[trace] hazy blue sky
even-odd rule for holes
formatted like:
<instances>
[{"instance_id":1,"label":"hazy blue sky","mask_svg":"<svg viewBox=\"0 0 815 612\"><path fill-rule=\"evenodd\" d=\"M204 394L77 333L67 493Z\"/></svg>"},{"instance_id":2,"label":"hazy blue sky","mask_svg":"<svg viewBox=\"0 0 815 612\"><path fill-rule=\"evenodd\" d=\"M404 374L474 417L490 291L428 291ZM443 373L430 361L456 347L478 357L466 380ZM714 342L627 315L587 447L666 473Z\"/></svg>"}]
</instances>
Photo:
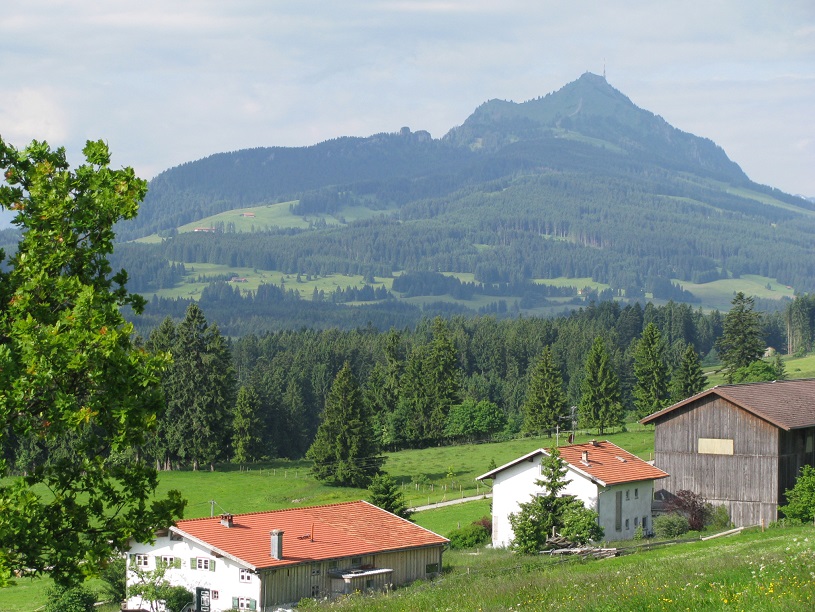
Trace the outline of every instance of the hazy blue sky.
<instances>
[{"instance_id":1,"label":"hazy blue sky","mask_svg":"<svg viewBox=\"0 0 815 612\"><path fill-rule=\"evenodd\" d=\"M106 139L112 148L115 165L131 165L146 179L167 168L218 152L261 146L303 146L344 135L366 136L405 127L428 130L437 139L464 120L479 104L493 97L521 102L556 90L588 71L607 74L608 81L639 106L660 115L677 128L715 140L757 182L815 197L815 2L811 0L556 1L540 0L287 0L189 0L89 1L5 0L0 21L0 135L18 147L35 138L66 146L75 164L85 139Z\"/></svg>"}]
</instances>

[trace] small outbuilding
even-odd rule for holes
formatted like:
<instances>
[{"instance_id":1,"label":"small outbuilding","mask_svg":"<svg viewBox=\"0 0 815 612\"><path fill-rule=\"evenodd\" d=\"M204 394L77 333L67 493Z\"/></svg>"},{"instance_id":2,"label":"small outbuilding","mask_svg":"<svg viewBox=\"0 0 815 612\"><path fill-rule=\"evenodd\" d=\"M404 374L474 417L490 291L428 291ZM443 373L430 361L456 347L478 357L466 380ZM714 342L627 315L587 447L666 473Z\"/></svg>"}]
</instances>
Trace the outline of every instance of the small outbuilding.
<instances>
[{"instance_id":1,"label":"small outbuilding","mask_svg":"<svg viewBox=\"0 0 815 612\"><path fill-rule=\"evenodd\" d=\"M364 501L236 515L224 514L219 517L184 520L157 535L153 544L132 543L128 563L128 587L138 579L136 567L151 571L161 563L167 565L166 578L172 585L183 586L196 595L196 609L217 612L234 609L263 611L276 610L280 604L294 603L304 598L325 598L340 594L383 589L439 574L442 567L442 553L449 541L443 537ZM129 608L137 609L146 605L139 597L127 601Z\"/></svg>"},{"instance_id":2,"label":"small outbuilding","mask_svg":"<svg viewBox=\"0 0 815 612\"><path fill-rule=\"evenodd\" d=\"M600 526L604 528L606 540L632 539L638 527L647 532L652 528L651 512L654 481L669 475L609 441L593 441L588 443L565 446L557 449L567 466L566 479L570 481L561 493L565 495L573 495L582 501L586 507L597 511ZM494 547L508 547L514 537L509 517L520 510L520 504L530 501L532 496L542 493L542 488L535 483L541 480L541 459L550 452L540 448L478 477L479 480L493 479L492 523L493 527L492 542Z\"/></svg>"},{"instance_id":3,"label":"small outbuilding","mask_svg":"<svg viewBox=\"0 0 815 612\"><path fill-rule=\"evenodd\" d=\"M680 490L689 490L700 495L713 504L727 506L732 522L737 526L751 526L778 520L778 504L785 504L784 491L793 487L802 465L815 465L815 379L793 380L718 386L705 391L642 419L641 423L655 425L655 465L670 473L656 492L657 498L666 499Z\"/></svg>"}]
</instances>

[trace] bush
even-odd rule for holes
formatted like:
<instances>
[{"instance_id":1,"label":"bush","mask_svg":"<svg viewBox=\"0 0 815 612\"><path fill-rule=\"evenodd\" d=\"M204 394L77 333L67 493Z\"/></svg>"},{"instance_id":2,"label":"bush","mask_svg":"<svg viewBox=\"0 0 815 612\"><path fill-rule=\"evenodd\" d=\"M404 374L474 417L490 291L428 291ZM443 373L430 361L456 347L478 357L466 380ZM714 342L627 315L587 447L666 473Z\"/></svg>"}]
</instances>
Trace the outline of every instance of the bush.
<instances>
[{"instance_id":1,"label":"bush","mask_svg":"<svg viewBox=\"0 0 815 612\"><path fill-rule=\"evenodd\" d=\"M635 528L633 539L636 541L642 540L644 537L644 532L643 527L640 525Z\"/></svg>"},{"instance_id":2,"label":"bush","mask_svg":"<svg viewBox=\"0 0 815 612\"><path fill-rule=\"evenodd\" d=\"M83 587L82 586L69 588L56 587L48 590L48 600L43 612L93 612L96 601L96 595Z\"/></svg>"},{"instance_id":3,"label":"bush","mask_svg":"<svg viewBox=\"0 0 815 612\"><path fill-rule=\"evenodd\" d=\"M474 523L452 531L448 536L451 549L461 549L472 548L487 542L491 534L481 523Z\"/></svg>"},{"instance_id":4,"label":"bush","mask_svg":"<svg viewBox=\"0 0 815 612\"><path fill-rule=\"evenodd\" d=\"M165 607L168 612L181 612L187 604L193 602L195 598L193 593L182 586L172 586L167 589L165 601Z\"/></svg>"},{"instance_id":5,"label":"bush","mask_svg":"<svg viewBox=\"0 0 815 612\"><path fill-rule=\"evenodd\" d=\"M673 513L659 516L653 519L653 524L655 535L660 538L667 538L665 539L675 538L686 533L691 529L687 518L682 515Z\"/></svg>"},{"instance_id":6,"label":"bush","mask_svg":"<svg viewBox=\"0 0 815 612\"><path fill-rule=\"evenodd\" d=\"M806 465L801 468L800 473L793 488L786 491L785 494L787 501L787 505L780 506L779 510L784 514L786 518L793 519L804 522L811 522L815 517L815 470L811 465Z\"/></svg>"},{"instance_id":7,"label":"bush","mask_svg":"<svg viewBox=\"0 0 815 612\"><path fill-rule=\"evenodd\" d=\"M126 599L126 576L127 570L125 557L117 557L101 570L100 577L104 582L102 592L108 601L118 603Z\"/></svg>"},{"instance_id":8,"label":"bush","mask_svg":"<svg viewBox=\"0 0 815 612\"><path fill-rule=\"evenodd\" d=\"M729 514L725 505L719 505L712 508L708 514L708 525L714 529L719 530L727 529L732 527Z\"/></svg>"}]
</instances>

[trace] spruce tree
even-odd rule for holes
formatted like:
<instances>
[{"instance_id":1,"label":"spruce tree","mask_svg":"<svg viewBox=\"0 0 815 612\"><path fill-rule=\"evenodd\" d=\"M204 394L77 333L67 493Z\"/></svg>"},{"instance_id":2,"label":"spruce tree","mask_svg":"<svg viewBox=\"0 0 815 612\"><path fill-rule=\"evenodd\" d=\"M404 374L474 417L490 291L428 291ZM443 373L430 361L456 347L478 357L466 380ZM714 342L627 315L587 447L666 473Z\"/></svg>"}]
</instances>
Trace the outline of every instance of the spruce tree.
<instances>
[{"instance_id":1,"label":"spruce tree","mask_svg":"<svg viewBox=\"0 0 815 612\"><path fill-rule=\"evenodd\" d=\"M564 390L561 372L554 360L551 347L546 347L542 353L532 372L523 408L524 418L523 431L527 433L540 434L546 432L551 436L551 431L555 428L560 418L566 415L568 404L566 395Z\"/></svg>"},{"instance_id":2,"label":"spruce tree","mask_svg":"<svg viewBox=\"0 0 815 612\"><path fill-rule=\"evenodd\" d=\"M261 430L261 422L259 417L260 403L259 397L252 387L242 386L238 393L232 420L232 441L233 461L240 464L260 459L262 454L260 434Z\"/></svg>"},{"instance_id":3,"label":"spruce tree","mask_svg":"<svg viewBox=\"0 0 815 612\"><path fill-rule=\"evenodd\" d=\"M636 381L633 392L638 417L643 417L662 409L667 403L669 395L668 390L669 377L664 355L664 348L659 330L654 323L649 323L645 328L634 350L634 372Z\"/></svg>"},{"instance_id":4,"label":"spruce tree","mask_svg":"<svg viewBox=\"0 0 815 612\"><path fill-rule=\"evenodd\" d=\"M336 377L329 392L316 436L305 457L313 461L312 473L321 481L342 486L367 487L384 462L384 457L379 456L379 449L362 396L361 389L347 361Z\"/></svg>"},{"instance_id":5,"label":"spruce tree","mask_svg":"<svg viewBox=\"0 0 815 612\"><path fill-rule=\"evenodd\" d=\"M409 519L411 515L403 494L395 480L390 475L382 473L374 476L368 489L369 493L369 502L374 505L403 518Z\"/></svg>"},{"instance_id":6,"label":"spruce tree","mask_svg":"<svg viewBox=\"0 0 815 612\"><path fill-rule=\"evenodd\" d=\"M683 400L704 390L707 383L707 378L702 370L698 356L692 344L688 345L683 355L681 362L673 373L671 383L671 398L673 402L678 402Z\"/></svg>"},{"instance_id":7,"label":"spruce tree","mask_svg":"<svg viewBox=\"0 0 815 612\"><path fill-rule=\"evenodd\" d=\"M741 368L747 367L753 362L761 358L764 353L765 345L759 313L754 311L754 301L752 297L748 297L742 292L738 292L731 303L732 307L724 319L722 335L715 344L719 357L725 368L725 375L728 382L733 382L734 373Z\"/></svg>"},{"instance_id":8,"label":"spruce tree","mask_svg":"<svg viewBox=\"0 0 815 612\"><path fill-rule=\"evenodd\" d=\"M583 427L598 427L601 436L605 429L622 423L623 411L619 380L612 368L605 344L601 337L597 337L586 359L585 366L585 374L581 387L581 397L578 408L579 419Z\"/></svg>"}]
</instances>

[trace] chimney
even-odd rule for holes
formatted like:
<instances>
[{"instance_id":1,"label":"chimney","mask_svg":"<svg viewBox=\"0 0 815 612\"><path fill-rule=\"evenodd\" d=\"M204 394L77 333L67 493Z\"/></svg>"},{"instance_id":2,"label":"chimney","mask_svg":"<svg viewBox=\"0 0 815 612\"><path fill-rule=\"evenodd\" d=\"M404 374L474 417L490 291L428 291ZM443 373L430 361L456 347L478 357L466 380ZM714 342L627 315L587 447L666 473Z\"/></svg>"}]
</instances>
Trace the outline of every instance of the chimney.
<instances>
[{"instance_id":1,"label":"chimney","mask_svg":"<svg viewBox=\"0 0 815 612\"><path fill-rule=\"evenodd\" d=\"M284 530L276 529L270 532L271 538L271 558L278 560L283 560L283 538Z\"/></svg>"},{"instance_id":2,"label":"chimney","mask_svg":"<svg viewBox=\"0 0 815 612\"><path fill-rule=\"evenodd\" d=\"M589 464L589 453L587 450L583 450L585 451L582 451L582 458L581 462L586 465L588 466Z\"/></svg>"},{"instance_id":3,"label":"chimney","mask_svg":"<svg viewBox=\"0 0 815 612\"><path fill-rule=\"evenodd\" d=\"M598 448L599 444L595 439L591 440L591 445Z\"/></svg>"},{"instance_id":4,"label":"chimney","mask_svg":"<svg viewBox=\"0 0 815 612\"><path fill-rule=\"evenodd\" d=\"M220 524L228 528L233 527L234 523L233 519L233 515L226 513L220 515Z\"/></svg>"}]
</instances>

